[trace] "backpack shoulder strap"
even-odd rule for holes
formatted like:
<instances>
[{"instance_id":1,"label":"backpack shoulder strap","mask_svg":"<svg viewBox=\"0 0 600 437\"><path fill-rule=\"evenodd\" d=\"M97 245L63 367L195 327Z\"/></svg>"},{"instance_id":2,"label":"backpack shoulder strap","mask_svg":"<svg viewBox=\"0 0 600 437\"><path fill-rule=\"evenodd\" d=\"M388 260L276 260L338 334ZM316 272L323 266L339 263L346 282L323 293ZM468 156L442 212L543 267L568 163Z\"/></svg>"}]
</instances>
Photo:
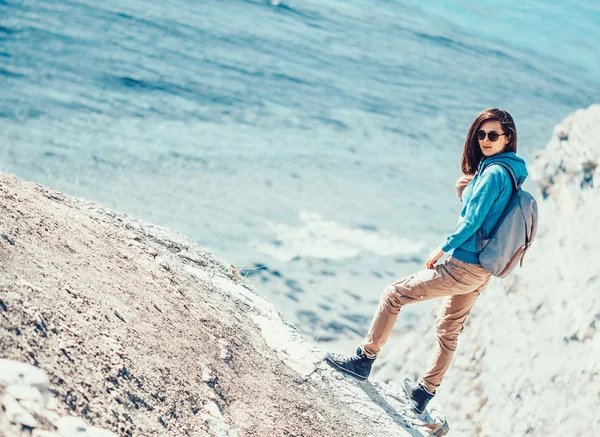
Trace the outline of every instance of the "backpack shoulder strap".
<instances>
[{"instance_id":1,"label":"backpack shoulder strap","mask_svg":"<svg viewBox=\"0 0 600 437\"><path fill-rule=\"evenodd\" d=\"M511 179L515 190L519 190L521 186L522 185L517 182L516 176L511 168L507 165L501 162L495 162L486 167L486 168L490 167L493 165L498 165L506 169Z\"/></svg>"}]
</instances>

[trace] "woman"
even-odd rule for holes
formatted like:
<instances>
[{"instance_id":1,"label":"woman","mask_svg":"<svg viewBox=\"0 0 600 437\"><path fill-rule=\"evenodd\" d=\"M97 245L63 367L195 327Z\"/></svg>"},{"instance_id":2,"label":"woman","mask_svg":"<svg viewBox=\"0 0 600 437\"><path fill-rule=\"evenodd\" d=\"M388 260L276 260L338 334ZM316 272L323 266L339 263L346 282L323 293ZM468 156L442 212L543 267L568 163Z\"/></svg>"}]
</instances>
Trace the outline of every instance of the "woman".
<instances>
[{"instance_id":1,"label":"woman","mask_svg":"<svg viewBox=\"0 0 600 437\"><path fill-rule=\"evenodd\" d=\"M456 350L458 336L477 298L486 287L491 275L479 264L477 236L479 230L485 239L491 234L510 198L513 190L513 183L507 170L500 165L490 165L499 161L510 166L520 183L526 179L527 173L525 162L517 156L517 134L514 120L506 111L491 108L481 112L472 123L466 137L462 158L462 171L464 175L456 182L457 193L463 204L456 230L441 246L430 254L426 262L426 269L389 285L383 292L378 310L374 317L367 335L354 354L346 355L328 353L325 358L335 368L362 380L367 379L374 361L389 337L403 305L443 296L449 297L437 320L437 345L430 368L416 384L405 379L403 388L412 403L412 409L418 413L422 413L438 388ZM445 252L451 255L441 264L435 265Z\"/></svg>"}]
</instances>

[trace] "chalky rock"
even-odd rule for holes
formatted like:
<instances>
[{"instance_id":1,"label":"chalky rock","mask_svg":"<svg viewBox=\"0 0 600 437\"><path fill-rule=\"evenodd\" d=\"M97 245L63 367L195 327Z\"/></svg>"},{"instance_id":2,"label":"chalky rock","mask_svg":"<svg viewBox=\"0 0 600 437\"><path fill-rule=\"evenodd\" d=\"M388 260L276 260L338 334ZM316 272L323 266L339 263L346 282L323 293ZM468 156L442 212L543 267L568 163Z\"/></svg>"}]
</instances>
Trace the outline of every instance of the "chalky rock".
<instances>
[{"instance_id":1,"label":"chalky rock","mask_svg":"<svg viewBox=\"0 0 600 437\"><path fill-rule=\"evenodd\" d=\"M27 386L38 390L42 397L43 402L43 406L46 406L52 396L48 391L49 379L43 370L31 365L12 360L0 359L0 382L6 385Z\"/></svg>"},{"instance_id":2,"label":"chalky rock","mask_svg":"<svg viewBox=\"0 0 600 437\"><path fill-rule=\"evenodd\" d=\"M233 429L228 425L221 420L209 414L202 414L201 416L202 420L206 423L213 434L217 437L238 437L237 431Z\"/></svg>"},{"instance_id":3,"label":"chalky rock","mask_svg":"<svg viewBox=\"0 0 600 437\"><path fill-rule=\"evenodd\" d=\"M40 414L43 410L46 404L46 403L40 391L34 387L22 385L9 385L5 391L5 395L9 395L16 400L24 407L28 410Z\"/></svg>"},{"instance_id":4,"label":"chalky rock","mask_svg":"<svg viewBox=\"0 0 600 437\"><path fill-rule=\"evenodd\" d=\"M56 408L56 400L48 390L49 378L40 368L16 361L3 359L0 362L0 437L6 437L20 436L45 437L117 437L114 433L96 427L88 426L82 419L68 416L62 418L54 411L48 407ZM58 427L58 434L54 431Z\"/></svg>"},{"instance_id":5,"label":"chalky rock","mask_svg":"<svg viewBox=\"0 0 600 437\"><path fill-rule=\"evenodd\" d=\"M4 413L9 421L13 424L33 428L37 427L38 423L31 413L24 408L15 398L5 393L0 399L0 404L4 410Z\"/></svg>"},{"instance_id":6,"label":"chalky rock","mask_svg":"<svg viewBox=\"0 0 600 437\"><path fill-rule=\"evenodd\" d=\"M0 382L1 382L7 385L21 385L33 387L41 391L46 390L49 384L49 380L46 374L40 369L31 365L11 360L0 359Z\"/></svg>"}]
</instances>

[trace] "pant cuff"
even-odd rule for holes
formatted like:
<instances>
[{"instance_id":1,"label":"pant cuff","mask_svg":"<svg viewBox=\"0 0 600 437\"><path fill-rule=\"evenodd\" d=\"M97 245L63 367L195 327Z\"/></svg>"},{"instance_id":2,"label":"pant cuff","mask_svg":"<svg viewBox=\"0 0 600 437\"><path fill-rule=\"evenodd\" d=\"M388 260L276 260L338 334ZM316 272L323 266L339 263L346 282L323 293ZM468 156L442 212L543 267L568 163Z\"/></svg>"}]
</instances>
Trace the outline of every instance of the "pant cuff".
<instances>
[{"instance_id":1,"label":"pant cuff","mask_svg":"<svg viewBox=\"0 0 600 437\"><path fill-rule=\"evenodd\" d=\"M419 381L421 385L425 390L428 393L435 396L437 387L433 388L433 387L422 379Z\"/></svg>"},{"instance_id":2,"label":"pant cuff","mask_svg":"<svg viewBox=\"0 0 600 437\"><path fill-rule=\"evenodd\" d=\"M368 350L362 345L360 346L363 351L368 358L373 359L377 357L377 354L375 354Z\"/></svg>"}]
</instances>

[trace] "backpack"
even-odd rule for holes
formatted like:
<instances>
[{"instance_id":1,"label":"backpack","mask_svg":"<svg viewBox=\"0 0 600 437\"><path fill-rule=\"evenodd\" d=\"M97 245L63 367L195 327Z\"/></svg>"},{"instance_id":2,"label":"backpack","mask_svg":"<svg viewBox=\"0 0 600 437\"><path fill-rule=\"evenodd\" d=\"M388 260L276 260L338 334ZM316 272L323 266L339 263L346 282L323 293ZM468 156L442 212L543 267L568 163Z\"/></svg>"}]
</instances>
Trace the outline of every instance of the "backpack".
<instances>
[{"instance_id":1,"label":"backpack","mask_svg":"<svg viewBox=\"0 0 600 437\"><path fill-rule=\"evenodd\" d=\"M500 165L507 170L511 178L514 188L513 192L506 207L497 224L488 237L483 237L481 227L477 233L477 243L479 252L479 260L482 266L492 275L502 278L506 277L519 263L522 267L524 257L535 237L537 230L538 213L537 202L531 194L521 189L521 184L518 184L515 174L509 166L501 162L496 162L489 165Z\"/></svg>"}]
</instances>

